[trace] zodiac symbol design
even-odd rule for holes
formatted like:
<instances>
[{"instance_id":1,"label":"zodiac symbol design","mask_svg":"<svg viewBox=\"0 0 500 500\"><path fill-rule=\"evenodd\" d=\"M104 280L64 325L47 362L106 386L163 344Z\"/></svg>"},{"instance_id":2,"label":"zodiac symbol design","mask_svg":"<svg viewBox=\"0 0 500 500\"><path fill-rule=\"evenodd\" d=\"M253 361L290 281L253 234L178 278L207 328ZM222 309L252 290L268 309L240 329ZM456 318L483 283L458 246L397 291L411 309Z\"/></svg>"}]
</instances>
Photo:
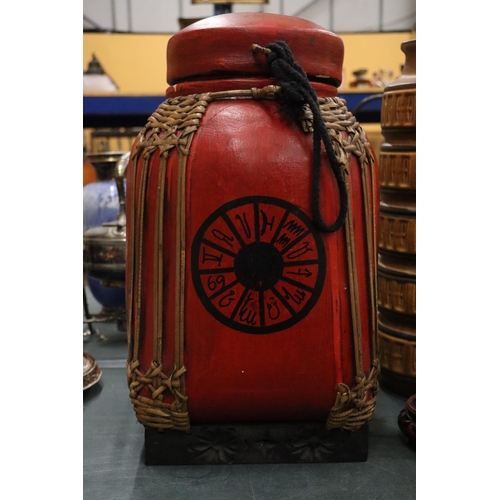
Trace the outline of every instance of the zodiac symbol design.
<instances>
[{"instance_id":1,"label":"zodiac symbol design","mask_svg":"<svg viewBox=\"0 0 500 500\"><path fill-rule=\"evenodd\" d=\"M325 252L322 238L308 216L296 206L282 199L259 196L253 196L234 200L222 206L210 215L197 231L192 246L192 278L198 297L209 313L226 326L245 333L260 334L274 333L289 328L304 318L313 308L321 293L325 277Z\"/></svg>"}]
</instances>

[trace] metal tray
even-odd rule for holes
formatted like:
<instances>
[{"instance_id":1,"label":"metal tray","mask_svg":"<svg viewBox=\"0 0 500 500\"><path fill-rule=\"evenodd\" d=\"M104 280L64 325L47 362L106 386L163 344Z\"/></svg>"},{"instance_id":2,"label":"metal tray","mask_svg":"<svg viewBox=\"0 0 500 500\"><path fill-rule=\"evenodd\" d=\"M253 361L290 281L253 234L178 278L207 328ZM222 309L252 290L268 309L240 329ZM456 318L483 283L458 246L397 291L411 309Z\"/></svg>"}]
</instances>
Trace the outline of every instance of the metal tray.
<instances>
[{"instance_id":1,"label":"metal tray","mask_svg":"<svg viewBox=\"0 0 500 500\"><path fill-rule=\"evenodd\" d=\"M100 379L102 374L101 370L95 361L94 358L87 353L83 352L83 390L85 390L96 384Z\"/></svg>"}]
</instances>

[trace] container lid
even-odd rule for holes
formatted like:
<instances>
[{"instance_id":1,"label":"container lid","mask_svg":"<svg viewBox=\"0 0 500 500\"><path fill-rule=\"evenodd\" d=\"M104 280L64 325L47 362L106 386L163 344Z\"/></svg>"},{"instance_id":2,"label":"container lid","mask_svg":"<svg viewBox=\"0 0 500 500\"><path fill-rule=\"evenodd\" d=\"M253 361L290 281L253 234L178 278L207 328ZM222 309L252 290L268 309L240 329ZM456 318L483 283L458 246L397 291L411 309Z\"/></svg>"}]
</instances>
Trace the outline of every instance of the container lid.
<instances>
[{"instance_id":1,"label":"container lid","mask_svg":"<svg viewBox=\"0 0 500 500\"><path fill-rule=\"evenodd\" d=\"M271 77L265 56L253 52L252 45L257 44L263 47L270 43L282 40L288 44L295 60L304 70L311 81L320 81L337 86L341 84L344 47L340 37L316 24L300 18L275 14L245 12L216 15L194 23L180 31L169 39L167 50L167 82L171 85L189 80L240 77Z\"/></svg>"}]
</instances>

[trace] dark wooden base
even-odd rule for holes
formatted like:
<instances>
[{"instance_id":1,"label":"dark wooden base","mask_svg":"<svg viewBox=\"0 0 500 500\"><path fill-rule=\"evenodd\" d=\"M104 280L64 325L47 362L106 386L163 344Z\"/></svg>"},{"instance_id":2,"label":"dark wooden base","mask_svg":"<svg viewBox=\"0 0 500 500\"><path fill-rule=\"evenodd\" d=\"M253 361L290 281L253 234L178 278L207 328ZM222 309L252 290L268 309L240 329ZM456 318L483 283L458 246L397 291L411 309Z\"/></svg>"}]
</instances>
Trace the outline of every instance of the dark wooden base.
<instances>
[{"instance_id":1,"label":"dark wooden base","mask_svg":"<svg viewBox=\"0 0 500 500\"><path fill-rule=\"evenodd\" d=\"M407 401L404 409L399 413L398 418L398 425L403 434L408 438L409 442L412 446L416 446L416 394L413 394Z\"/></svg>"},{"instance_id":2,"label":"dark wooden base","mask_svg":"<svg viewBox=\"0 0 500 500\"><path fill-rule=\"evenodd\" d=\"M278 423L272 424L202 425L193 425L189 434L172 430L160 431L156 429L145 427L145 465L236 464L308 463L331 462L362 462L367 460L368 448L368 423L356 432L337 429L327 432L322 423Z\"/></svg>"}]
</instances>

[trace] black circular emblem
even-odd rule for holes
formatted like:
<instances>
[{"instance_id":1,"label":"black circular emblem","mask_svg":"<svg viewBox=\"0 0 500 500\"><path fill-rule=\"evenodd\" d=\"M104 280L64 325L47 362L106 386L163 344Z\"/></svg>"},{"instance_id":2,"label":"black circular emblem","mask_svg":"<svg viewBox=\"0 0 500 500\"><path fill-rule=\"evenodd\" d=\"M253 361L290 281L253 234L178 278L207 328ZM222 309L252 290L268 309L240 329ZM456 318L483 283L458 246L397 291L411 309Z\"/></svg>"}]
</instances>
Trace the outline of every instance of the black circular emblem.
<instances>
[{"instance_id":1,"label":"black circular emblem","mask_svg":"<svg viewBox=\"0 0 500 500\"><path fill-rule=\"evenodd\" d=\"M262 334L273 333L291 327L307 315L318 300L323 287L325 276L325 251L322 239L309 217L295 205L277 198L258 196L253 196L234 200L223 205L209 216L196 233L192 246L192 277L197 294L205 307L218 321L231 328L245 333Z\"/></svg>"}]
</instances>

